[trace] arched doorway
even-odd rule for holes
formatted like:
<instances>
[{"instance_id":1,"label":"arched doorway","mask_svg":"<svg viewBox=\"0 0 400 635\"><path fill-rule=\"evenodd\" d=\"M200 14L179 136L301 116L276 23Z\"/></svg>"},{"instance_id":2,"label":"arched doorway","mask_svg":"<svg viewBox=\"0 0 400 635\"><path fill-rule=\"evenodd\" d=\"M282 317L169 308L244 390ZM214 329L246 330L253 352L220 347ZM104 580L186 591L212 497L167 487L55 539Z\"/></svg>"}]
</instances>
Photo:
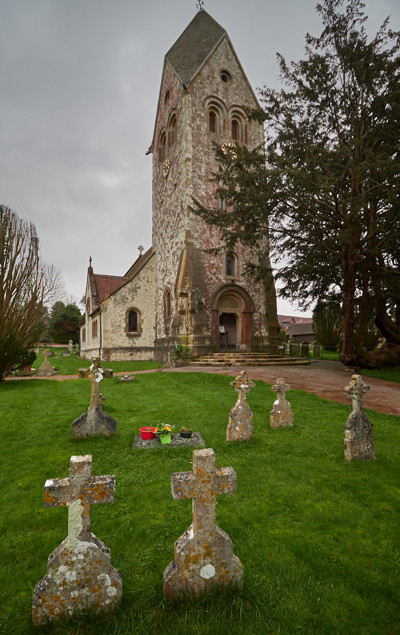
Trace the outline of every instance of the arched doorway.
<instances>
[{"instance_id":1,"label":"arched doorway","mask_svg":"<svg viewBox=\"0 0 400 635\"><path fill-rule=\"evenodd\" d=\"M219 319L220 345L220 350L236 350L237 346L237 316L232 313L224 313L226 312L220 314Z\"/></svg>"},{"instance_id":2,"label":"arched doorway","mask_svg":"<svg viewBox=\"0 0 400 635\"><path fill-rule=\"evenodd\" d=\"M247 291L235 284L221 286L216 292L212 301L213 324L214 344L217 350L251 351L252 328L253 330L252 319L254 309L254 305Z\"/></svg>"}]
</instances>

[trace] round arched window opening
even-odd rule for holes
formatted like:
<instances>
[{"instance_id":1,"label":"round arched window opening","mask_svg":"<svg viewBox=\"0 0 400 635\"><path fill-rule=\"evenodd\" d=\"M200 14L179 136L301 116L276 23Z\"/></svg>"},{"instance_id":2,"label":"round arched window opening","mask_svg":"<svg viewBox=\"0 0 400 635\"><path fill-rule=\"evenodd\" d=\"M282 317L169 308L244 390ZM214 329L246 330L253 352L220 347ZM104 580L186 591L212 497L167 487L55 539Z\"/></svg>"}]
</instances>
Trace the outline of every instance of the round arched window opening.
<instances>
[{"instance_id":1,"label":"round arched window opening","mask_svg":"<svg viewBox=\"0 0 400 635\"><path fill-rule=\"evenodd\" d=\"M231 75L230 74L227 70L222 70L220 74L221 80L225 83L230 83L232 79Z\"/></svg>"},{"instance_id":2,"label":"round arched window opening","mask_svg":"<svg viewBox=\"0 0 400 635\"><path fill-rule=\"evenodd\" d=\"M164 104L167 105L169 101L170 95L170 94L169 90L167 90L164 97Z\"/></svg>"}]
</instances>

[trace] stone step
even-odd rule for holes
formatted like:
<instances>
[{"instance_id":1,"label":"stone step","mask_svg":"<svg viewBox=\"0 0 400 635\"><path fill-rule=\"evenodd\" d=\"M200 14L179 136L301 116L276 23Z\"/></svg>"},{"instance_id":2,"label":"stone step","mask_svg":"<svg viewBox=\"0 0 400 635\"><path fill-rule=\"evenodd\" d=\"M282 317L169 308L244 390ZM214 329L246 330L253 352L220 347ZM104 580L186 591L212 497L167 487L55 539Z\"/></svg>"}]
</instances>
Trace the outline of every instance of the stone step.
<instances>
[{"instance_id":1,"label":"stone step","mask_svg":"<svg viewBox=\"0 0 400 635\"><path fill-rule=\"evenodd\" d=\"M307 358L297 358L282 356L278 356L268 355L260 353L256 354L249 354L241 353L237 354L231 353L226 354L216 353L215 354L190 361L191 366L203 367L210 366L224 367L235 366L262 366L295 365L302 365L309 364L310 360Z\"/></svg>"}]
</instances>

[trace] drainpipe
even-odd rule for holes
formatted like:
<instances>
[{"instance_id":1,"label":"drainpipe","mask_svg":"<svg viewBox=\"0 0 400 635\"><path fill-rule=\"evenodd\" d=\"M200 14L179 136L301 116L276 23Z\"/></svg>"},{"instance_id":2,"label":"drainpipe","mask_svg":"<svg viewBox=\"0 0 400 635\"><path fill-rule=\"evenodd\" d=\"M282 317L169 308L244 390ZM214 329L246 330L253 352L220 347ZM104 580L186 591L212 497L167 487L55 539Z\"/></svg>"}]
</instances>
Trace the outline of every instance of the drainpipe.
<instances>
[{"instance_id":1,"label":"drainpipe","mask_svg":"<svg viewBox=\"0 0 400 635\"><path fill-rule=\"evenodd\" d=\"M100 339L99 344L99 356L101 360L102 342L102 312L100 307L99 320L100 324L99 325L99 330L100 336L99 334Z\"/></svg>"}]
</instances>

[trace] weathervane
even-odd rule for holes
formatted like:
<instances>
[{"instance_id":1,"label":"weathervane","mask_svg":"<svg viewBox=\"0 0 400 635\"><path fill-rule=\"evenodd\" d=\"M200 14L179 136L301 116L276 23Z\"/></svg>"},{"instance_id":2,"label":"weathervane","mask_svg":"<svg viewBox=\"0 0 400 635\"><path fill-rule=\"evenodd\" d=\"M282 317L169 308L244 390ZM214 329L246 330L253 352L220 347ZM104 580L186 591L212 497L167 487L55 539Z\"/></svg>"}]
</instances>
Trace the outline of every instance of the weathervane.
<instances>
[{"instance_id":1,"label":"weathervane","mask_svg":"<svg viewBox=\"0 0 400 635\"><path fill-rule=\"evenodd\" d=\"M204 10L204 0L197 0L196 6L200 12L201 11Z\"/></svg>"}]
</instances>

